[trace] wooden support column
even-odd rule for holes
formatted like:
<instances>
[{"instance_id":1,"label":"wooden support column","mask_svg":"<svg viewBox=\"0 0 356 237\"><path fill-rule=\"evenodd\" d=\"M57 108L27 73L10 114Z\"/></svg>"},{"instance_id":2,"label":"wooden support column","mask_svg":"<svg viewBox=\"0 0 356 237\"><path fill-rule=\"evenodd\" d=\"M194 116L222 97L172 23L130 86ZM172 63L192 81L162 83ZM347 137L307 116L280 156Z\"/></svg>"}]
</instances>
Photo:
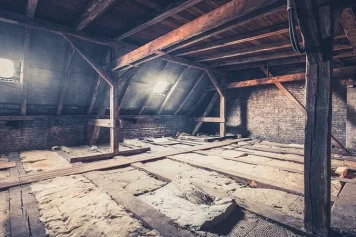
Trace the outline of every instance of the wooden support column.
<instances>
[{"instance_id":1,"label":"wooden support column","mask_svg":"<svg viewBox=\"0 0 356 237\"><path fill-rule=\"evenodd\" d=\"M304 221L306 230L318 236L328 236L330 229L330 208L331 162L331 118L332 114L331 109L331 80L333 76L333 52L334 22L333 11L331 6L332 0L319 1L315 0L297 0L295 3L301 30L304 37L307 57L306 74L306 101L307 121L305 129L304 160L304 178L305 208Z\"/></svg>"},{"instance_id":2,"label":"wooden support column","mask_svg":"<svg viewBox=\"0 0 356 237\"><path fill-rule=\"evenodd\" d=\"M68 54L69 56L67 60L64 68L65 72L60 91L60 93L57 107L57 111L56 113L57 115L61 115L63 107L64 99L65 92L67 88L69 80L71 68L71 64L74 56L74 49L70 46L69 45Z\"/></svg>"},{"instance_id":3,"label":"wooden support column","mask_svg":"<svg viewBox=\"0 0 356 237\"><path fill-rule=\"evenodd\" d=\"M27 88L29 76L29 68L30 56L31 36L31 29L29 28L25 28L24 39L23 61L22 72L21 94L21 115L26 115L27 101Z\"/></svg>"},{"instance_id":4,"label":"wooden support column","mask_svg":"<svg viewBox=\"0 0 356 237\"><path fill-rule=\"evenodd\" d=\"M118 108L118 81L115 81L113 86L110 86L110 118L111 122L110 135L110 148L112 153L117 154L118 154L119 150L119 128L118 123L119 125L118 117L119 113Z\"/></svg>"}]
</instances>

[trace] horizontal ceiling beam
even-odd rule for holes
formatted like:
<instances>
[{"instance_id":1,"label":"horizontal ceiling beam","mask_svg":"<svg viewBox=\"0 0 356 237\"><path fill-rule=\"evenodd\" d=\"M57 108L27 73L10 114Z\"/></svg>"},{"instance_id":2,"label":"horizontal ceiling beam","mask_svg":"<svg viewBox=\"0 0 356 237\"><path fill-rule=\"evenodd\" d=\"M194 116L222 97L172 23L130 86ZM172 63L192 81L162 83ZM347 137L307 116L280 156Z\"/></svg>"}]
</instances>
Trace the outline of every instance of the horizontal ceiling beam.
<instances>
[{"instance_id":1,"label":"horizontal ceiling beam","mask_svg":"<svg viewBox=\"0 0 356 237\"><path fill-rule=\"evenodd\" d=\"M261 85L272 84L279 82L285 82L300 81L305 80L305 73L295 73L297 74L292 74L280 76L270 77L266 78L249 80L236 82L228 83L225 87L225 89L229 89L246 87L255 86ZM338 68L333 70L333 77L336 78L343 78L352 77L356 76L356 67L354 66L350 66L348 67Z\"/></svg>"},{"instance_id":2,"label":"horizontal ceiling beam","mask_svg":"<svg viewBox=\"0 0 356 237\"><path fill-rule=\"evenodd\" d=\"M181 1L176 1L167 6L162 9L157 10L142 19L140 19L137 21L130 24L123 30L119 33L120 37L119 35L115 40L121 40L137 33L173 15L185 10L186 9L202 1L203 0L179 0Z\"/></svg>"},{"instance_id":3,"label":"horizontal ceiling beam","mask_svg":"<svg viewBox=\"0 0 356 237\"><path fill-rule=\"evenodd\" d=\"M100 15L105 12L111 4L115 2L117 0L92 0L88 5L84 12L79 18L79 19L76 24L75 29L79 31L83 29L87 26Z\"/></svg>"},{"instance_id":4,"label":"horizontal ceiling beam","mask_svg":"<svg viewBox=\"0 0 356 237\"><path fill-rule=\"evenodd\" d=\"M120 57L117 63L113 69L114 70L124 67L164 49L189 39L193 37L229 22L257 10L262 7L278 1L276 0L233 0L216 9L184 25L146 44L131 52Z\"/></svg>"}]
</instances>

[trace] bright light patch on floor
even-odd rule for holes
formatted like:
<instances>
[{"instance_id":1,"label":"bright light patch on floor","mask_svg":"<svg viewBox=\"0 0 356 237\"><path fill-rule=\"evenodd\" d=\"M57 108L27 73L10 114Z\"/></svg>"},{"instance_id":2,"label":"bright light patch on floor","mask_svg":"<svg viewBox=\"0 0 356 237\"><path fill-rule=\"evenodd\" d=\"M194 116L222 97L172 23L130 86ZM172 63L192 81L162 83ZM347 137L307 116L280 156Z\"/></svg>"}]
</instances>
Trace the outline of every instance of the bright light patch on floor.
<instances>
[{"instance_id":1,"label":"bright light patch on floor","mask_svg":"<svg viewBox=\"0 0 356 237\"><path fill-rule=\"evenodd\" d=\"M10 78L14 76L14 65L12 61L10 60L4 59L0 59L0 77L5 78Z\"/></svg>"},{"instance_id":2,"label":"bright light patch on floor","mask_svg":"<svg viewBox=\"0 0 356 237\"><path fill-rule=\"evenodd\" d=\"M158 81L153 89L153 93L156 94L162 94L166 89L168 85L168 83L163 81Z\"/></svg>"}]
</instances>

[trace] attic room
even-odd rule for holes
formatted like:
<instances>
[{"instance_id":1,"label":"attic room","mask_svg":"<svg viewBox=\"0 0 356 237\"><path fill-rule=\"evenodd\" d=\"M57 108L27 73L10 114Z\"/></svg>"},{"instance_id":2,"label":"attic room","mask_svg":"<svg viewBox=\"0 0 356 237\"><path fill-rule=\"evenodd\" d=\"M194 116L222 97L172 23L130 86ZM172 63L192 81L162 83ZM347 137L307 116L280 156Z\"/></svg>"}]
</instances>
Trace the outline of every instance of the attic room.
<instances>
[{"instance_id":1,"label":"attic room","mask_svg":"<svg viewBox=\"0 0 356 237\"><path fill-rule=\"evenodd\" d=\"M161 236L165 237L274 236L356 236L356 2L352 0L61 0L0 0L0 237L62 237Z\"/></svg>"}]
</instances>

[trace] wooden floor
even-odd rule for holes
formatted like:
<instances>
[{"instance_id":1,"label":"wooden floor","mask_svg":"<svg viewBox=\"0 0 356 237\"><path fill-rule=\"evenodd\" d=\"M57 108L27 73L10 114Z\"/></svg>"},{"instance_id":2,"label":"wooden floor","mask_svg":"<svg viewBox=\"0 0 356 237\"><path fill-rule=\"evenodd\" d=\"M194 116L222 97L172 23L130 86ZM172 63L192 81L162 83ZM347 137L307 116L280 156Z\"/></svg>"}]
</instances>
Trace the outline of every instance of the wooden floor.
<instances>
[{"instance_id":1,"label":"wooden floor","mask_svg":"<svg viewBox=\"0 0 356 237\"><path fill-rule=\"evenodd\" d=\"M143 172L166 185L176 179L186 179L212 197L234 199L238 207L242 210L258 217L278 224L275 228L281 228L302 235L306 235L303 229L303 148L299 145L277 143L247 139L232 139L221 141L215 141L221 139L194 137L188 136L183 139L169 138L138 140L128 140L120 144L121 156L105 156L109 147L104 145L92 150L87 146L64 148L60 150L48 152L49 156L58 157L52 160L39 159L34 161L21 160L19 153L10 153L7 161L3 158L0 166L9 172L10 177L0 180L0 188L9 195L9 207L7 229L10 236L45 236L45 225L39 219L41 211L31 191L30 183L51 179L61 176L82 174L96 186L105 191L116 203L132 213L135 218L143 222L148 228L156 230L163 236L200 236L201 232L180 226L168 216L140 198L142 194L159 190L162 186L149 189L140 194L131 190L127 186L117 187L117 181L103 177L105 170L115 170L119 172L126 167ZM356 194L354 172L356 168L356 161L353 157L340 155L335 153L332 161L333 171L339 167L347 167L348 173L345 177L341 177L335 172L332 177L333 191L332 224L334 229L341 233L346 232L350 236L356 235L356 204ZM57 159L62 159L64 166L54 167ZM244 222L236 220L235 226ZM85 157L97 157L89 160ZM117 179L122 178L118 172ZM226 183L221 185L221 179Z\"/></svg>"}]
</instances>

